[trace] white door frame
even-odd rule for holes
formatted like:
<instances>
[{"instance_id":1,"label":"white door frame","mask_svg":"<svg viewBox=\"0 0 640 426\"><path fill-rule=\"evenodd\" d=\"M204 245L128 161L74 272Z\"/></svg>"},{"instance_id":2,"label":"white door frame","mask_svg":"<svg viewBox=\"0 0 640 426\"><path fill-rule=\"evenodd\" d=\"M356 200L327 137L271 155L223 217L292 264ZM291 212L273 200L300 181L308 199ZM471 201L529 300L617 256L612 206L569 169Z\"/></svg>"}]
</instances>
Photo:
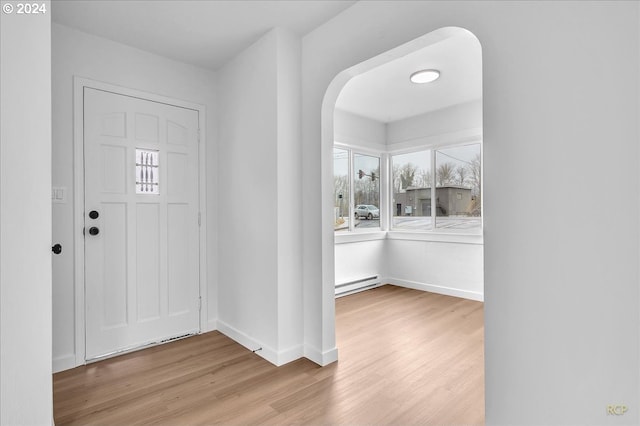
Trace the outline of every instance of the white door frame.
<instances>
[{"instance_id":1,"label":"white door frame","mask_svg":"<svg viewBox=\"0 0 640 426\"><path fill-rule=\"evenodd\" d=\"M207 292L206 219L206 143L205 120L207 108L203 105L110 84L76 76L74 76L74 90L73 94L74 104L74 171L74 255L75 321L75 366L86 364L85 339L86 339L85 306L85 242L83 233L84 225L84 195L85 191L84 178L84 104L83 93L85 87L106 91L118 94L195 110L198 112L199 127L198 148L198 176L199 184L198 195L200 224L199 231L199 278L200 304L200 322L199 327L200 333L208 331L207 326L208 301Z\"/></svg>"}]
</instances>

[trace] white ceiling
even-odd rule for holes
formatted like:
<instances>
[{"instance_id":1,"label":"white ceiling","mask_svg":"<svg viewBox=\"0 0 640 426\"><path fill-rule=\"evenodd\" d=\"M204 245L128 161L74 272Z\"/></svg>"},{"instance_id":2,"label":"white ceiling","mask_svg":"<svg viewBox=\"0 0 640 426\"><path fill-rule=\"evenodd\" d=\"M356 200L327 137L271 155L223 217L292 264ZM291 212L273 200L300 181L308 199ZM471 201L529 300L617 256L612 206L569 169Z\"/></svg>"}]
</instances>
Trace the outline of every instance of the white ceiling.
<instances>
[{"instance_id":1,"label":"white ceiling","mask_svg":"<svg viewBox=\"0 0 640 426\"><path fill-rule=\"evenodd\" d=\"M480 99L482 95L482 78L481 45L472 33L460 29L448 38L363 73L350 80L340 94L336 104L337 108L385 123L419 115L458 104ZM409 78L412 73L422 69L438 69L441 73L440 78L434 82L420 85L411 83Z\"/></svg>"},{"instance_id":2,"label":"white ceiling","mask_svg":"<svg viewBox=\"0 0 640 426\"><path fill-rule=\"evenodd\" d=\"M53 0L51 9L54 22L71 27L179 61L215 71L274 27L287 28L302 37L357 2L349 0L230 0ZM450 37L359 75L349 81L339 96L335 107L386 123L418 115L457 104L480 99L482 95L481 48L476 38L467 30L452 31ZM441 70L441 77L433 83L421 85L412 84L408 77L415 70L433 68Z\"/></svg>"},{"instance_id":3,"label":"white ceiling","mask_svg":"<svg viewBox=\"0 0 640 426\"><path fill-rule=\"evenodd\" d=\"M251 1L185 0L125 1L103 0L54 0L51 7L53 21L74 28L183 62L214 70L218 68L274 27L286 28L302 36L316 28L352 5L356 1L340 0L321 1L309 0L271 0Z\"/></svg>"}]
</instances>

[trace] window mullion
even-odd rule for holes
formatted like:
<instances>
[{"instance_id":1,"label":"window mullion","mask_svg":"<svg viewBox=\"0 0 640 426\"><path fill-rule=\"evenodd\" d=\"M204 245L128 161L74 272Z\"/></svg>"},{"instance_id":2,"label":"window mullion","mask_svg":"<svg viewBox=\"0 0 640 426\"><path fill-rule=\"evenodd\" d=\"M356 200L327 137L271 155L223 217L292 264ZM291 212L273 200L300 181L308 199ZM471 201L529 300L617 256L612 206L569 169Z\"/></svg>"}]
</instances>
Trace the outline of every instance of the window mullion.
<instances>
[{"instance_id":1,"label":"window mullion","mask_svg":"<svg viewBox=\"0 0 640 426\"><path fill-rule=\"evenodd\" d=\"M437 198L436 183L437 181L436 177L437 173L436 166L436 150L431 150L431 171L432 169L431 178L431 217L432 225L431 229L434 230L436 229L437 203Z\"/></svg>"},{"instance_id":2,"label":"window mullion","mask_svg":"<svg viewBox=\"0 0 640 426\"><path fill-rule=\"evenodd\" d=\"M354 217L355 213L354 211L355 201L355 184L354 163L353 165L354 158L352 149L348 149L348 172L350 185L349 198L349 205L348 209L349 217L349 231L354 233L355 229L355 221Z\"/></svg>"},{"instance_id":3,"label":"window mullion","mask_svg":"<svg viewBox=\"0 0 640 426\"><path fill-rule=\"evenodd\" d=\"M390 183L390 177L389 166L390 156L386 153L382 153L380 156L380 202L380 229L387 232L390 228L390 217L391 209L390 209L392 197L389 190L392 185Z\"/></svg>"}]
</instances>

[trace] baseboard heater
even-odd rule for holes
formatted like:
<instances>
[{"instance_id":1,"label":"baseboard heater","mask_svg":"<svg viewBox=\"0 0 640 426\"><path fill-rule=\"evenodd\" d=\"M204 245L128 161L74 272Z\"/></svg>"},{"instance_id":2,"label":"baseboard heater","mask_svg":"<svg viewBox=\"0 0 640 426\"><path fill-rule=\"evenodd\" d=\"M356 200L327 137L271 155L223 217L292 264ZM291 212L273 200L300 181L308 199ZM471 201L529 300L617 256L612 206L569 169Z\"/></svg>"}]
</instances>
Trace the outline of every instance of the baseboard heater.
<instances>
[{"instance_id":1,"label":"baseboard heater","mask_svg":"<svg viewBox=\"0 0 640 426\"><path fill-rule=\"evenodd\" d=\"M348 295L357 292L369 289L379 286L381 282L379 275L375 275L371 276L362 278L339 284L336 284L335 289L335 297L339 297Z\"/></svg>"}]
</instances>

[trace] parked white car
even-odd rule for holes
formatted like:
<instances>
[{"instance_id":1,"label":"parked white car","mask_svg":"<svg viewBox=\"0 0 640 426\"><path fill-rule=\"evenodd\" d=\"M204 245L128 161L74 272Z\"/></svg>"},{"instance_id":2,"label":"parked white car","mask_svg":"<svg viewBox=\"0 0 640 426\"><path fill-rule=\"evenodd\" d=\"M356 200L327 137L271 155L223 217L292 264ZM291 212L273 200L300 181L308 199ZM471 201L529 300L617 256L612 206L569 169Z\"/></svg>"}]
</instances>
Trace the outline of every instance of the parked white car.
<instances>
[{"instance_id":1,"label":"parked white car","mask_svg":"<svg viewBox=\"0 0 640 426\"><path fill-rule=\"evenodd\" d=\"M379 208L373 205L357 205L354 212L355 219L363 218L367 218L365 219L371 220L375 218L379 218Z\"/></svg>"}]
</instances>

